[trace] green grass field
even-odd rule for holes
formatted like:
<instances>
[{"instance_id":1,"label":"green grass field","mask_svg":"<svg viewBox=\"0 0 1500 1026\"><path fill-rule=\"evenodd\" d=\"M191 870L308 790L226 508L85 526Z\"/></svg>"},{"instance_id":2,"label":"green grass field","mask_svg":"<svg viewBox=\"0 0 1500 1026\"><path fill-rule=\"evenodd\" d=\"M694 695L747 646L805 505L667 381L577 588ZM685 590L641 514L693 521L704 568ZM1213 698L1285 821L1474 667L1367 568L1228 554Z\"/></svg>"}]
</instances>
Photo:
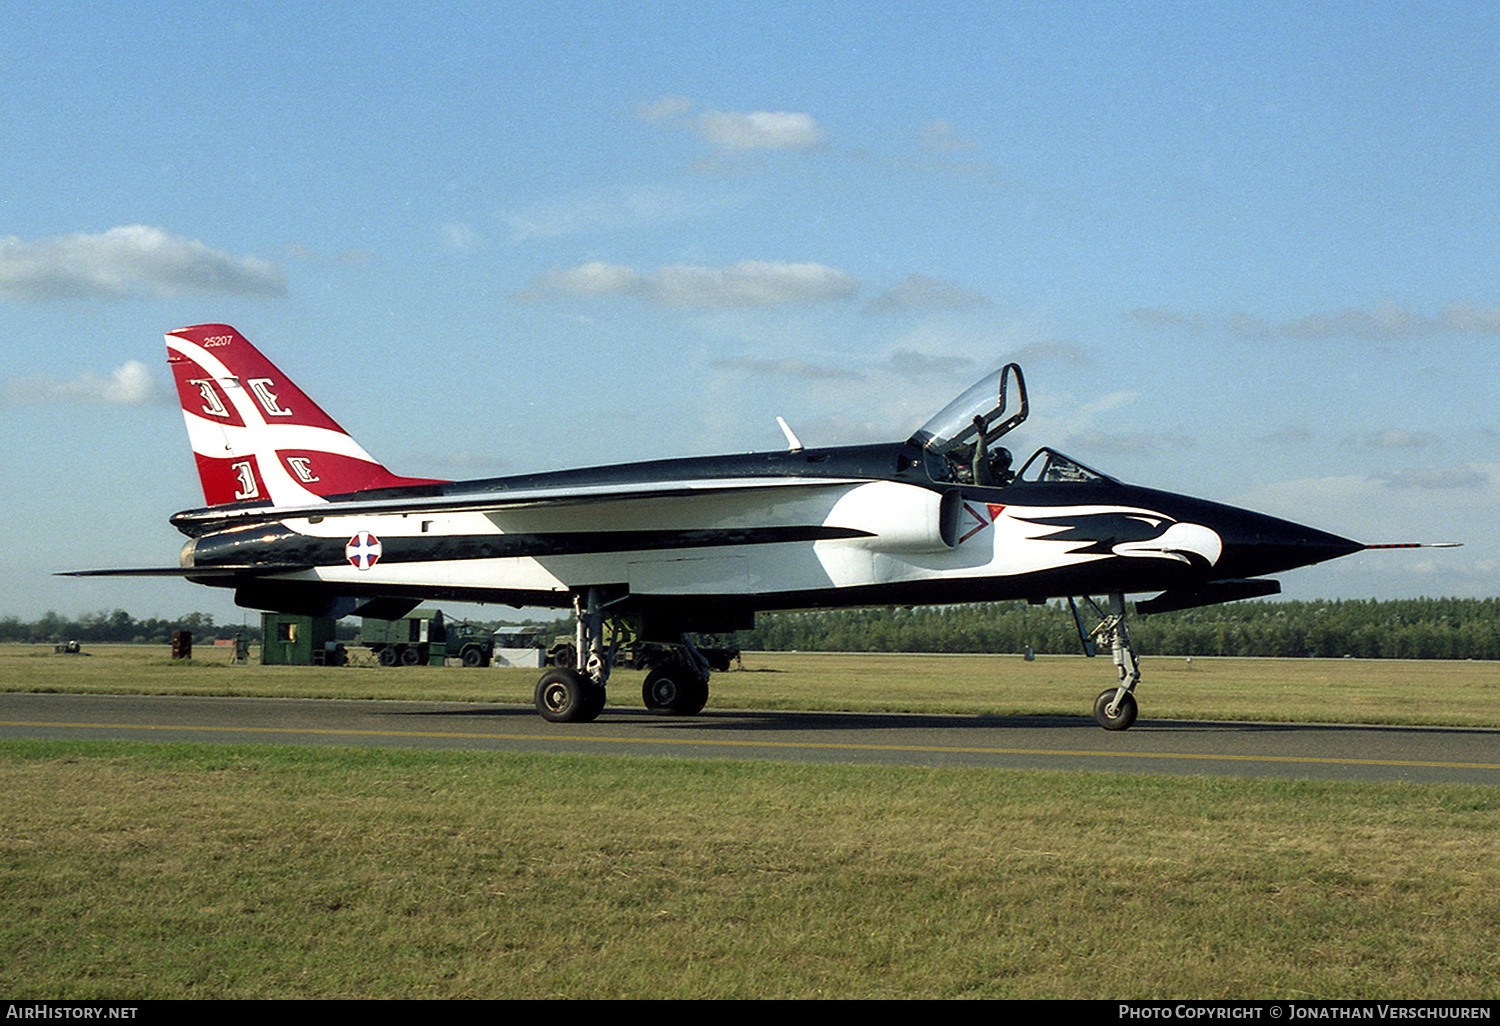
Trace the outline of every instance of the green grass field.
<instances>
[{"instance_id":1,"label":"green grass field","mask_svg":"<svg viewBox=\"0 0 1500 1026\"><path fill-rule=\"evenodd\" d=\"M1147 658L1138 694L1143 717L1500 726L1500 663L1475 661ZM1043 655L1030 663L1019 656L789 653L745 653L742 668L713 675L712 707L1008 714L1090 715L1094 696L1116 679L1109 659ZM57 655L47 646L0 645L0 690L41 690L447 700L530 704L539 670L505 668L465 669L458 667L380 668L364 655L363 664L341 668L229 665L228 651L200 646L194 660L174 663L160 647L96 646L82 655ZM641 673L618 670L611 679L609 703L639 707Z\"/></svg>"},{"instance_id":2,"label":"green grass field","mask_svg":"<svg viewBox=\"0 0 1500 1026\"><path fill-rule=\"evenodd\" d=\"M0 922L0 992L14 999L286 997L557 997L1474 998L1500 997L1500 788L1026 772L285 747L17 741L0 744L0 887L9 913ZM1148 660L1143 716L1228 716L1500 724L1500 669L1492 665ZM745 670L716 676L713 705L1085 713L1112 670L1099 659L747 655ZM0 688L528 700L536 671L216 666L211 649L189 666L134 648L71 657L0 647ZM637 675L619 674L611 701L638 703Z\"/></svg>"}]
</instances>

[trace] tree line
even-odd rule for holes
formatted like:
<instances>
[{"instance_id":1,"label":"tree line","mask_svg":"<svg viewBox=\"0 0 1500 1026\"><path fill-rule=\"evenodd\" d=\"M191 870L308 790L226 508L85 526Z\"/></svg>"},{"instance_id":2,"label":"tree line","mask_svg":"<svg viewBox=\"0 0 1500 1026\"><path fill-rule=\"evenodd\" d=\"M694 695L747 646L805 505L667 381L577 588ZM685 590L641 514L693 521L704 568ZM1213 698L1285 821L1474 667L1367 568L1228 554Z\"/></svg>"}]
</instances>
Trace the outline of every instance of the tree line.
<instances>
[{"instance_id":1,"label":"tree line","mask_svg":"<svg viewBox=\"0 0 1500 1026\"><path fill-rule=\"evenodd\" d=\"M1140 654L1167 655L1353 658L1500 659L1500 599L1452 599L1291 601L1248 601L1129 618L1131 639ZM860 651L1063 654L1081 651L1078 629L1065 602L1039 606L1013 602L936 607L871 609L768 614L758 616L755 628L732 637L745 650ZM1085 629L1091 629L1098 619L1085 611Z\"/></svg>"},{"instance_id":2,"label":"tree line","mask_svg":"<svg viewBox=\"0 0 1500 1026\"><path fill-rule=\"evenodd\" d=\"M1500 660L1500 598L1400 600L1248 601L1130 618L1130 635L1140 653L1155 655L1394 658ZM1066 604L1031 605L1021 601L936 607L890 608L760 614L753 629L711 639L708 643L760 650L1066 654L1081 651L1077 628ZM199 643L242 634L252 642L260 637L260 625L215 624L211 614L193 613L175 618L136 618L121 609L68 618L51 611L31 623L10 615L0 619L0 642L48 644L72 639L84 643L169 643L174 631L191 631ZM351 618L340 623L340 635L352 640L360 622ZM544 625L554 633L571 633L570 620ZM1091 628L1095 618L1085 613L1085 628Z\"/></svg>"},{"instance_id":3,"label":"tree line","mask_svg":"<svg viewBox=\"0 0 1500 1026\"><path fill-rule=\"evenodd\" d=\"M258 624L252 629L234 625L216 626L210 614L191 613L175 618L136 618L124 610L116 609L69 618L50 610L36 621L24 621L15 616L0 617L0 642L47 644L75 640L84 643L152 643L169 644L175 631L192 631L195 641L211 642L215 638L231 638L243 630L248 637L259 640L260 630Z\"/></svg>"}]
</instances>

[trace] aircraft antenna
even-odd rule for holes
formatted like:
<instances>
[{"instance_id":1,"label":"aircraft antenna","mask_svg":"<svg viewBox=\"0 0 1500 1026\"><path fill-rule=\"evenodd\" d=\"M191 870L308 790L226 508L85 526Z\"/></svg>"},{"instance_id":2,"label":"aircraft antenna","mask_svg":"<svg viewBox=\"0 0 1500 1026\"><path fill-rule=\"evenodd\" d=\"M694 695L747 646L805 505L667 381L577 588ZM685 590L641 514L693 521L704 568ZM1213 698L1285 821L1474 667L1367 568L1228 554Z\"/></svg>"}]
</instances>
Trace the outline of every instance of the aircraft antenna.
<instances>
[{"instance_id":1,"label":"aircraft antenna","mask_svg":"<svg viewBox=\"0 0 1500 1026\"><path fill-rule=\"evenodd\" d=\"M782 416L777 416L776 419L788 442L789 451L797 452L803 450L804 446L785 420Z\"/></svg>"}]
</instances>

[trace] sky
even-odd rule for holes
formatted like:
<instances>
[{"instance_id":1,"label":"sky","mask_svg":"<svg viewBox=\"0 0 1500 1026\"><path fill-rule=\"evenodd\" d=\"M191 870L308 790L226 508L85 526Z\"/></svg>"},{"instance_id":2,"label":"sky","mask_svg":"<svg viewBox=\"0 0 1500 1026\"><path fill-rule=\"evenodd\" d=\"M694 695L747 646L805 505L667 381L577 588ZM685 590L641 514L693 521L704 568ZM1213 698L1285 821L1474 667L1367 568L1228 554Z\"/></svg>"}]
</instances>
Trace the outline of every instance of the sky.
<instances>
[{"instance_id":1,"label":"sky","mask_svg":"<svg viewBox=\"0 0 1500 1026\"><path fill-rule=\"evenodd\" d=\"M248 620L226 592L175 581L57 578L61 569L173 565L183 540L166 518L203 500L164 359L164 332L205 321L234 324L395 473L460 479L669 456L782 448L781 415L808 446L903 439L970 383L1007 360L1023 364L1034 412L1008 442L1019 458L1046 444L1124 480L1257 509L1366 542L1462 541L1464 548L1367 552L1281 577L1290 599L1500 595L1500 369L1500 7L1456 2L906 3L293 3L103 2L17 8L0 55L5 174L0 179L0 615L211 612L220 623Z\"/></svg>"}]
</instances>

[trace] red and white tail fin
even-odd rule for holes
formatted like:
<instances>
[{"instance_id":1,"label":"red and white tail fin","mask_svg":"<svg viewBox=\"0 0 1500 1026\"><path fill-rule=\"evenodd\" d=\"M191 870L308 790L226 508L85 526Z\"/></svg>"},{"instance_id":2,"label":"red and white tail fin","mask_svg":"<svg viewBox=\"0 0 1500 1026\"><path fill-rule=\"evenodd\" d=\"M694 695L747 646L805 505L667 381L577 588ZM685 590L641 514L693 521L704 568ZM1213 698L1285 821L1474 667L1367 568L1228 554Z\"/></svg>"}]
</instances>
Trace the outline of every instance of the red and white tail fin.
<instances>
[{"instance_id":1,"label":"red and white tail fin","mask_svg":"<svg viewBox=\"0 0 1500 1026\"><path fill-rule=\"evenodd\" d=\"M248 501L284 506L306 505L365 489L428 484L432 480L397 477L380 464L288 378L231 326L208 323L167 333L168 362L172 370L207 503L211 505Z\"/></svg>"}]
</instances>

